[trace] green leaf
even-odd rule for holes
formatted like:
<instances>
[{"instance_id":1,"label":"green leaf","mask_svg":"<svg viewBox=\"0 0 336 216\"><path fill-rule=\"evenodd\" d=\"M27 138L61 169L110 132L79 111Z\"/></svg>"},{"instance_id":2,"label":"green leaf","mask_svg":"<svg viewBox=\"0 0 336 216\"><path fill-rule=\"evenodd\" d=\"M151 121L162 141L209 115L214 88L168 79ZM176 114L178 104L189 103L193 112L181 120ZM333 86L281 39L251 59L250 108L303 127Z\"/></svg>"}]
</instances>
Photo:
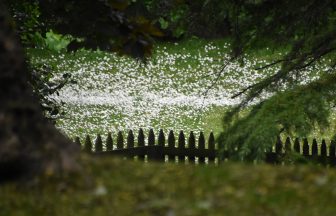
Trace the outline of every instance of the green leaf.
<instances>
[{"instance_id":1,"label":"green leaf","mask_svg":"<svg viewBox=\"0 0 336 216\"><path fill-rule=\"evenodd\" d=\"M158 21L162 30L163 28L164 30L168 28L169 24L165 19L161 17L161 19L160 17Z\"/></svg>"}]
</instances>

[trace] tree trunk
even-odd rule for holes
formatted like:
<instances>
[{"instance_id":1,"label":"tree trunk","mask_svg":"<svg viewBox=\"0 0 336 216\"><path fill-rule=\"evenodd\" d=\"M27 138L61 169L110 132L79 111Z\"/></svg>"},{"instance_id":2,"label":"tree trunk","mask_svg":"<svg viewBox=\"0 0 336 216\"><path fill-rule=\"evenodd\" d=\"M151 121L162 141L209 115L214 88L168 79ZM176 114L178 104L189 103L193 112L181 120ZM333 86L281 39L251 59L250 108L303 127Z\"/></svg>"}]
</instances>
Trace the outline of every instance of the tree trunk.
<instances>
[{"instance_id":1,"label":"tree trunk","mask_svg":"<svg viewBox=\"0 0 336 216\"><path fill-rule=\"evenodd\" d=\"M61 133L50 123L45 119L40 108L38 100L33 96L33 92L28 83L28 73L22 50L15 33L13 29L14 24L9 17L4 5L3 1L0 1L0 181L12 178L37 174L58 175L65 171L74 170L77 166L76 159L79 152L79 148Z\"/></svg>"}]
</instances>

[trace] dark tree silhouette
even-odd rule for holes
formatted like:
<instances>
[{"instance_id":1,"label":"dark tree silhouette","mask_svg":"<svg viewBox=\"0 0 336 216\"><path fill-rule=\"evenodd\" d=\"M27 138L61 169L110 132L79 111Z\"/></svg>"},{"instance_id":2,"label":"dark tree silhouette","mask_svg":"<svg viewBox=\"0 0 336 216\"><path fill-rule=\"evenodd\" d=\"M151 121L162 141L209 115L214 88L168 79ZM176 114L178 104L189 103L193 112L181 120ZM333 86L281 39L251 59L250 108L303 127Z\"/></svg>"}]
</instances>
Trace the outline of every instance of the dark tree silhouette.
<instances>
[{"instance_id":1,"label":"dark tree silhouette","mask_svg":"<svg viewBox=\"0 0 336 216\"><path fill-rule=\"evenodd\" d=\"M0 181L21 176L34 175L40 173L44 173L48 175L56 174L60 174L64 171L75 170L78 166L76 159L79 152L79 147L74 144L45 119L40 108L38 100L34 98L32 90L28 83L29 76L21 47L14 30L14 24L10 17L2 0L0 3Z\"/></svg>"}]
</instances>

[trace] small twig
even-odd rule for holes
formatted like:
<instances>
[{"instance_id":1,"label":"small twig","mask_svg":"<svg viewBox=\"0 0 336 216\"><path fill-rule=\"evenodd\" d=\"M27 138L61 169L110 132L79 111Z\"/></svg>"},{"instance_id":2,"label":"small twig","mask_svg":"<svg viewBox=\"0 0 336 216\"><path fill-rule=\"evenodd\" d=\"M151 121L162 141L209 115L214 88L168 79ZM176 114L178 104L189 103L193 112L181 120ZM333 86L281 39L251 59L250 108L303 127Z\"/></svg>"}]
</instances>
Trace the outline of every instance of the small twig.
<instances>
[{"instance_id":1,"label":"small twig","mask_svg":"<svg viewBox=\"0 0 336 216\"><path fill-rule=\"evenodd\" d=\"M283 62L288 61L288 59L280 59L278 60L273 62L269 64L259 67L255 68L255 70L261 70L271 67L275 65Z\"/></svg>"},{"instance_id":2,"label":"small twig","mask_svg":"<svg viewBox=\"0 0 336 216\"><path fill-rule=\"evenodd\" d=\"M231 95L231 99L234 99L245 93L247 91L255 86L257 84L252 84L254 85L251 85L245 88L232 96Z\"/></svg>"},{"instance_id":3,"label":"small twig","mask_svg":"<svg viewBox=\"0 0 336 216\"><path fill-rule=\"evenodd\" d=\"M216 85L219 79L222 75L222 74L227 66L230 62L234 61L235 57L233 57L229 59L225 62L224 63L219 71L218 71L215 79L211 84L205 91L205 92L201 95L206 96L211 89Z\"/></svg>"},{"instance_id":4,"label":"small twig","mask_svg":"<svg viewBox=\"0 0 336 216\"><path fill-rule=\"evenodd\" d=\"M283 70L279 70L278 72L271 76L261 81L247 87L237 93L230 98L233 99L243 94L247 91L253 88L258 85L263 86L262 84L266 84L263 88L267 87L267 85L269 85L276 81L283 76ZM262 91L258 90L254 97L258 95L258 94Z\"/></svg>"},{"instance_id":5,"label":"small twig","mask_svg":"<svg viewBox=\"0 0 336 216\"><path fill-rule=\"evenodd\" d=\"M329 73L330 72L336 68L336 61L334 64L330 66L330 68L327 72Z\"/></svg>"},{"instance_id":6,"label":"small twig","mask_svg":"<svg viewBox=\"0 0 336 216\"><path fill-rule=\"evenodd\" d=\"M309 61L305 64L294 69L296 69L301 70L306 68L313 64L315 62L319 60L324 56L334 51L336 48L331 48L329 49L323 51L323 52L316 56L315 55L314 57L312 53L309 55L312 55L313 56L311 60Z\"/></svg>"},{"instance_id":7,"label":"small twig","mask_svg":"<svg viewBox=\"0 0 336 216\"><path fill-rule=\"evenodd\" d=\"M279 71L270 77L265 79L264 82L268 81L270 84L274 82L279 78L281 77L283 70L279 70ZM298 58L288 59L288 58L286 59L281 59L267 65L259 68L256 68L256 70L259 70L267 68L275 65L282 62L291 61ZM298 71L303 69L307 67L320 58L314 58L306 64L299 67L293 67L292 69L286 70L289 72L295 70L293 71ZM245 93L247 91L253 88L260 83L256 83L254 84L249 86L240 91L231 97L233 99L238 97ZM311 54L305 54L305 56L309 56ZM321 58L324 54L320 56Z\"/></svg>"}]
</instances>

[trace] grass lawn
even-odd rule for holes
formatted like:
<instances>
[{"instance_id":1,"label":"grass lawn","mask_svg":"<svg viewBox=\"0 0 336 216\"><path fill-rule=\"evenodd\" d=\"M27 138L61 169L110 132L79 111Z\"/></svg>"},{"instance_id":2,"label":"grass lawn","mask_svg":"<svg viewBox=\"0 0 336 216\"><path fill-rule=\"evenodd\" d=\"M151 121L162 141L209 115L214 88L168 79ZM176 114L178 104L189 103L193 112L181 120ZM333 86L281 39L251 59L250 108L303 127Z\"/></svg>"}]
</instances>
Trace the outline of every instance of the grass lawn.
<instances>
[{"instance_id":1,"label":"grass lawn","mask_svg":"<svg viewBox=\"0 0 336 216\"><path fill-rule=\"evenodd\" d=\"M67 86L54 98L66 102L65 111L68 113L59 120L58 126L69 135L83 137L87 134L93 135L99 133L105 134L109 131L115 132L119 130L137 129L141 127L145 129L151 128L169 130L169 129L191 131L219 132L221 128L221 117L228 106L236 104L239 100L231 100L230 96L239 89L265 76L265 72L261 73L256 72L251 69L266 61L248 58L243 67L237 62L230 62L217 81L218 73L223 64L223 60L228 58L229 44L223 40L207 41L194 39L177 43L171 43L157 44L152 57L144 64L127 57L121 57L114 54L96 51L80 51L75 54L55 53L45 50L28 49L28 56L33 64L40 66L46 65L60 75L67 72L79 83ZM265 49L264 53L266 57L270 52L274 56L281 54ZM212 116L216 116L216 122L213 121ZM217 79L216 85L211 87Z\"/></svg>"},{"instance_id":2,"label":"grass lawn","mask_svg":"<svg viewBox=\"0 0 336 216\"><path fill-rule=\"evenodd\" d=\"M20 182L0 185L0 216L17 215L31 216L40 215L61 216L80 215L162 215L166 216L207 215L322 215L326 216L335 215L336 209L334 202L336 195L336 171L332 168L327 168L309 165L301 166L279 166L224 163L218 166L211 166L147 163L128 161L117 158L90 158L84 155L82 159L83 170L80 175L65 176L60 182L50 179L38 180L34 183ZM104 52L80 51L75 54L55 53L44 50L27 50L32 63L40 66L47 65L60 75L66 72L70 72L78 84L65 87L55 99L65 101L66 114L58 121L57 126L71 137L79 135L82 139L86 134L94 135L98 133L106 135L109 130L115 133L120 130L144 128L184 130L205 131L206 135L211 131L217 133L221 131L221 121L224 111L239 101L230 99L231 95L243 87L273 73L274 70L259 72L252 69L269 61L271 57L281 56L282 52L266 49L247 56L244 65L234 62L229 63L213 88L209 89L223 63L223 59L228 57L228 45L226 41L189 40L180 43L158 44L153 56L145 65L132 59ZM302 83L317 76L312 70L309 76L302 79ZM321 71L326 66L322 62ZM316 132L320 137L323 132Z\"/></svg>"},{"instance_id":3,"label":"grass lawn","mask_svg":"<svg viewBox=\"0 0 336 216\"><path fill-rule=\"evenodd\" d=\"M57 126L72 138L78 136L83 139L87 133L93 137L98 133L105 137L109 131L115 135L119 130L125 131L132 129L136 132L140 127L146 130L153 128L155 132L162 128L165 132L171 129L177 131L181 130L198 132L204 130L206 137L212 131L217 135L222 129L222 118L225 112L229 107L238 103L240 99L231 99L232 95L241 89L273 73L276 69L270 69L263 71L256 71L255 68L282 56L285 50L279 49L272 50L267 48L247 54L243 65L239 62L229 62L221 74L219 72L225 60L229 58L229 43L224 40L209 40L192 39L175 43L161 43L157 44L152 57L144 64L128 57L122 57L112 53L82 50L74 54L68 53L57 53L46 50L29 49L27 53L32 64L39 66L48 66L60 76L64 73L70 73L79 84L66 85L55 99L65 102L64 109L67 113L58 120ZM311 136L328 138L334 135L335 127L333 122L330 130L324 131L314 131ZM314 79L317 74L311 67L307 76L302 78L301 82L306 82L307 79ZM322 61L318 69L322 71L329 67ZM333 115L331 122L335 121Z\"/></svg>"},{"instance_id":4,"label":"grass lawn","mask_svg":"<svg viewBox=\"0 0 336 216\"><path fill-rule=\"evenodd\" d=\"M218 167L210 166L198 166L169 164L141 163L109 158L101 158L97 159L85 159L85 170L83 175L67 177L62 181L42 181L38 185L22 183L12 183L0 186L0 215L9 216L9 215L24 216L48 215L53 216L88 215L163 215L167 216L182 215L271 215L305 215L328 216L335 215L336 207L334 202L336 198L336 173L334 169L309 166L281 166L232 164L226 163Z\"/></svg>"}]
</instances>

